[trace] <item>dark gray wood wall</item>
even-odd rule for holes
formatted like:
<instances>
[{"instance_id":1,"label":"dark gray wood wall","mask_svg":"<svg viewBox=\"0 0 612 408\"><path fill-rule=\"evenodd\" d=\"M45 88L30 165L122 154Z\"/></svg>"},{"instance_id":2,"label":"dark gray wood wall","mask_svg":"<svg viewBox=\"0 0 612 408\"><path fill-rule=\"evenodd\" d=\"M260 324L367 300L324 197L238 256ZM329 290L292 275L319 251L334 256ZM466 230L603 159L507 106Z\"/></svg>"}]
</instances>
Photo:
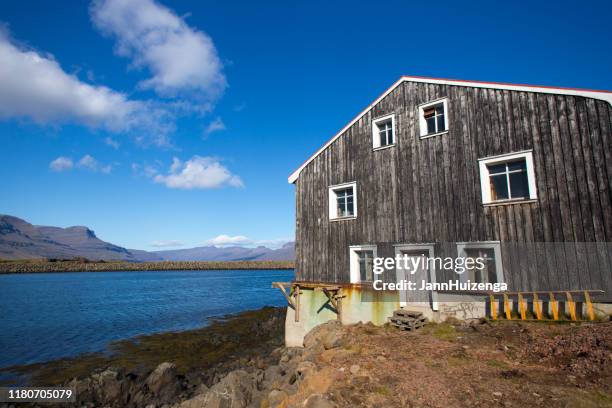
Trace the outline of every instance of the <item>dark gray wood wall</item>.
<instances>
[{"instance_id":1,"label":"dark gray wood wall","mask_svg":"<svg viewBox=\"0 0 612 408\"><path fill-rule=\"evenodd\" d=\"M385 243L414 243L480 241L498 241L514 243L569 242L612 242L612 168L611 129L612 108L608 102L583 97L408 82L404 81L303 169L296 183L296 279L329 282L349 282L349 245ZM504 251L505 279L513 290L602 289L612 293L612 269L607 258L610 247L602 245L594 260L586 261L582 258L584 274L564 255L539 257L537 265L521 265L509 251ZM477 158L533 149L538 199L536 203L482 206ZM418 104L448 96L449 133L426 139L419 139ZM328 206L328 186L353 181L357 182L358 216L355 220L329 221ZM378 151L372 149L371 120L390 113L396 114L396 146Z\"/></svg>"}]
</instances>

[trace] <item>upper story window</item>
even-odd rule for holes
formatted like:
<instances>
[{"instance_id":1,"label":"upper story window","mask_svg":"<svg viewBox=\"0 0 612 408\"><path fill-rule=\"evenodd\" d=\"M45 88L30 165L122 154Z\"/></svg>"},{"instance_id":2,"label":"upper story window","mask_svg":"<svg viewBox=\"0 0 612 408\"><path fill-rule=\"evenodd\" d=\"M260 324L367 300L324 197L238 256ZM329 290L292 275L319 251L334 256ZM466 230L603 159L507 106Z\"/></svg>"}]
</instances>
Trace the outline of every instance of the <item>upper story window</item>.
<instances>
[{"instance_id":1,"label":"upper story window","mask_svg":"<svg viewBox=\"0 0 612 408\"><path fill-rule=\"evenodd\" d=\"M431 137L448 131L448 99L441 99L424 104L419 106L419 118L420 134L421 138Z\"/></svg>"},{"instance_id":2,"label":"upper story window","mask_svg":"<svg viewBox=\"0 0 612 408\"><path fill-rule=\"evenodd\" d=\"M529 151L480 159L479 162L483 203L488 204L518 201L533 200L537 198L533 165L532 152Z\"/></svg>"},{"instance_id":3,"label":"upper story window","mask_svg":"<svg viewBox=\"0 0 612 408\"><path fill-rule=\"evenodd\" d=\"M347 219L355 218L357 215L356 184L357 183L353 182L329 187L329 216L330 220Z\"/></svg>"},{"instance_id":4,"label":"upper story window","mask_svg":"<svg viewBox=\"0 0 612 408\"><path fill-rule=\"evenodd\" d=\"M374 259L377 255L377 247L374 245L366 245L362 246L354 246L350 247L350 275L351 283L368 282L373 282L375 278L375 275L373 271Z\"/></svg>"},{"instance_id":5,"label":"upper story window","mask_svg":"<svg viewBox=\"0 0 612 408\"><path fill-rule=\"evenodd\" d=\"M396 115L392 114L373 120L372 125L372 133L373 147L374 149L392 146L395 144L395 116Z\"/></svg>"},{"instance_id":6,"label":"upper story window","mask_svg":"<svg viewBox=\"0 0 612 408\"><path fill-rule=\"evenodd\" d=\"M471 242L467 243L457 243L458 256L464 258L480 259L480 262L476 263L475 266L467 270L462 276L462 280L480 283L504 283L500 244L497 242Z\"/></svg>"}]
</instances>

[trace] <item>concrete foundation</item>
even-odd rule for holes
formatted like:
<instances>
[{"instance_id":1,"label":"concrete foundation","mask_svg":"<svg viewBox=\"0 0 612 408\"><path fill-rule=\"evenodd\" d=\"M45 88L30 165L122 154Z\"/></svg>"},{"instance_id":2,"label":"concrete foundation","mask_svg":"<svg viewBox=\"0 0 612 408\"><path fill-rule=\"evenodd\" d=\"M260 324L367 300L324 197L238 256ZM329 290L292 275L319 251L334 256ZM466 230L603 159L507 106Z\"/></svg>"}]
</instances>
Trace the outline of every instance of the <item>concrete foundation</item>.
<instances>
[{"instance_id":1,"label":"concrete foundation","mask_svg":"<svg viewBox=\"0 0 612 408\"><path fill-rule=\"evenodd\" d=\"M341 309L340 318L329 302L326 295L320 290L309 288L300 288L299 315L299 321L295 320L296 313L292 307L288 307L285 326L285 342L287 347L302 347L304 336L314 327L327 321L339 319L345 325L370 322L376 325L383 325L399 306L399 296L397 292L385 292L369 290L356 287L348 287L341 290L344 297L341 301Z\"/></svg>"},{"instance_id":2,"label":"concrete foundation","mask_svg":"<svg viewBox=\"0 0 612 408\"><path fill-rule=\"evenodd\" d=\"M302 347L305 335L316 326L331 320L339 320L346 325L371 322L375 325L382 325L387 323L387 318L393 315L394 311L400 308L399 292L391 292L375 291L364 288L347 286L342 288L341 311L339 316L322 290L315 288L300 288L299 318L296 322L296 312L292 307L288 307L285 325L285 344L289 347ZM421 311L431 322L442 322L449 318L465 320L487 317L489 312L487 303L482 296L475 296L437 293L436 311L431 303L409 303L403 308L415 311ZM594 303L593 308L598 318L605 318L612 314L612 304L602 303ZM586 305L579 303L576 308L582 308L582 316L587 316ZM503 307L499 303L497 309L499 317L503 317ZM511 301L512 310L517 310L518 306ZM544 311L548 308L548 303L543 303ZM563 304L560 304L560 314L563 314Z\"/></svg>"}]
</instances>

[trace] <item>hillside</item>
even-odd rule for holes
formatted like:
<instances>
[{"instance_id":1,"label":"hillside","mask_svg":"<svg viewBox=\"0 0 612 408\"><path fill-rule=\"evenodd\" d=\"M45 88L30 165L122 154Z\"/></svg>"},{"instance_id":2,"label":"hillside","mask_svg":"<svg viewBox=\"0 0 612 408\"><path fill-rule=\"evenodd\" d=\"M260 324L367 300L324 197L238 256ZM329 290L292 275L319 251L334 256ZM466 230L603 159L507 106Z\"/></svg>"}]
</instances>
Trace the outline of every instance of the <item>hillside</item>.
<instances>
[{"instance_id":1,"label":"hillside","mask_svg":"<svg viewBox=\"0 0 612 408\"><path fill-rule=\"evenodd\" d=\"M103 241L97 237L94 231L84 226L76 226L65 228L33 225L22 219L8 215L0 215L0 259L62 259L85 258L92 260L116 260L136 262L173 261L251 261L294 260L294 246L292 242L279 249L272 249L265 247L250 248L240 247L230 247L220 248L212 246L199 247L187 249L160 251L149 251L129 249Z\"/></svg>"},{"instance_id":2,"label":"hillside","mask_svg":"<svg viewBox=\"0 0 612 408\"><path fill-rule=\"evenodd\" d=\"M205 246L187 249L158 251L153 253L167 261L240 261L263 260L294 260L294 243L288 243L278 249L272 249L262 246L254 248L236 247L238 246L226 247Z\"/></svg>"}]
</instances>

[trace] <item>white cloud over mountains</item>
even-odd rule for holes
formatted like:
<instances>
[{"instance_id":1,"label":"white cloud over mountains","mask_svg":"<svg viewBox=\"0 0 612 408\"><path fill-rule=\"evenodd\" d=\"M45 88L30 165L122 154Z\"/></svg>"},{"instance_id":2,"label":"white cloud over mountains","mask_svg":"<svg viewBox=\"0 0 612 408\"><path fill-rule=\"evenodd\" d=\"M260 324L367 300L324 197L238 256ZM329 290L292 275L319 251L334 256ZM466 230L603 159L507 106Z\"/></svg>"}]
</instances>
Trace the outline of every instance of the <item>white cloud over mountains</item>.
<instances>
[{"instance_id":1,"label":"white cloud over mountains","mask_svg":"<svg viewBox=\"0 0 612 408\"><path fill-rule=\"evenodd\" d=\"M218 247L239 246L245 247L262 246L266 246L274 249L279 248L283 245L291 241L290 239L262 240L254 240L242 235L232 236L224 234L221 234L204 242L205 245L210 245Z\"/></svg>"},{"instance_id":2,"label":"white cloud over mountains","mask_svg":"<svg viewBox=\"0 0 612 408\"><path fill-rule=\"evenodd\" d=\"M185 245L182 241L174 240L155 240L157 241L152 241L150 244L151 247L161 248L176 247L180 247Z\"/></svg>"},{"instance_id":3,"label":"white cloud over mountains","mask_svg":"<svg viewBox=\"0 0 612 408\"><path fill-rule=\"evenodd\" d=\"M217 158L211 157L202 157L197 155L184 162L175 157L171 165L167 174L156 174L152 175L154 182L164 185L169 188L190 190L195 189L206 189L217 188L225 186L238 187L243 187L244 185L240 177L231 173Z\"/></svg>"},{"instance_id":4,"label":"white cloud over mountains","mask_svg":"<svg viewBox=\"0 0 612 408\"><path fill-rule=\"evenodd\" d=\"M134 67L147 69L152 76L141 82L140 86L147 89L152 89L160 95L173 97L182 96L201 98L206 102L214 102L223 92L228 84L223 73L223 67L212 39L206 34L187 25L185 21L168 8L152 0L97 0L92 3L90 12L92 20L101 32L116 39L116 54L130 58Z\"/></svg>"},{"instance_id":5,"label":"white cloud over mountains","mask_svg":"<svg viewBox=\"0 0 612 408\"><path fill-rule=\"evenodd\" d=\"M222 247L225 246L238 246L249 245L254 242L246 236L231 236L222 234L214 238L205 241L205 244L210 245Z\"/></svg>"}]
</instances>

